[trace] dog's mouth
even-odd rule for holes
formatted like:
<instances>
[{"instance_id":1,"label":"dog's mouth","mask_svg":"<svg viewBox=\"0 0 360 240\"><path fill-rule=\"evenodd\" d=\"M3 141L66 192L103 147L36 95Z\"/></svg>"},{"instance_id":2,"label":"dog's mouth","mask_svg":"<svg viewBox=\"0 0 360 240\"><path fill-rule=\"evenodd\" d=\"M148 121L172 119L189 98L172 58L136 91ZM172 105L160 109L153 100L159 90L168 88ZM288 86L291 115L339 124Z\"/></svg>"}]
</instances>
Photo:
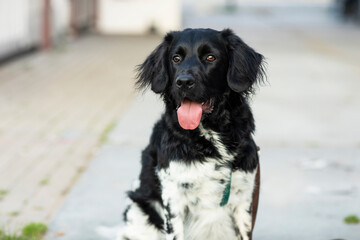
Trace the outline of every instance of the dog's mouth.
<instances>
[{"instance_id":1,"label":"dog's mouth","mask_svg":"<svg viewBox=\"0 0 360 240\"><path fill-rule=\"evenodd\" d=\"M193 101L190 100L185 98L181 103L177 110L177 114L179 123L182 128L188 130L192 130L197 128L200 123L201 119L203 113L208 114L209 114L213 111L214 105L213 106L214 100L210 98L206 101L201 103Z\"/></svg>"}]
</instances>

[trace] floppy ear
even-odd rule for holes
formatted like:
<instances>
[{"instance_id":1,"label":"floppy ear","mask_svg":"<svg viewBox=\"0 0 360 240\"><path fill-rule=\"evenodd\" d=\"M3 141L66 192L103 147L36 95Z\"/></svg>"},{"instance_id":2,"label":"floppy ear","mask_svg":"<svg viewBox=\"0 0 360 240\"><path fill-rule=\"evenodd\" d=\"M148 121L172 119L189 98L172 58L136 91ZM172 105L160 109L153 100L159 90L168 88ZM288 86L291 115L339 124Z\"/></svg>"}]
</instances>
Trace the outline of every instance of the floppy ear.
<instances>
[{"instance_id":1,"label":"floppy ear","mask_svg":"<svg viewBox=\"0 0 360 240\"><path fill-rule=\"evenodd\" d=\"M238 92L243 92L246 94L253 93L255 84L263 81L265 76L263 64L263 56L255 51L245 43L229 29L224 29L221 33L226 40L229 60L229 65L228 69L227 78L228 85L233 91Z\"/></svg>"},{"instance_id":2,"label":"floppy ear","mask_svg":"<svg viewBox=\"0 0 360 240\"><path fill-rule=\"evenodd\" d=\"M167 60L168 62L168 48L173 37L171 33L168 33L164 38L162 43L156 47L156 48L146 59L142 64L138 65L137 70L138 71L137 76L137 80L136 85L140 88L145 88L151 85L151 89L156 93L162 93L165 89L169 78Z\"/></svg>"}]
</instances>

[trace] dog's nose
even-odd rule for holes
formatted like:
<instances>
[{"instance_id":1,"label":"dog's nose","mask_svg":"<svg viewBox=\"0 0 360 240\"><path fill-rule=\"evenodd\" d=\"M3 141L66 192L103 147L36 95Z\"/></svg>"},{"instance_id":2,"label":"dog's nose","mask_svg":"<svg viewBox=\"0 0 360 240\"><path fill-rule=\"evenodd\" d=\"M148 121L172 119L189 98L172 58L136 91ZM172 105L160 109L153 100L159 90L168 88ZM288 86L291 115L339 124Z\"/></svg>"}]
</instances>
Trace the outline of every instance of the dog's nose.
<instances>
[{"instance_id":1,"label":"dog's nose","mask_svg":"<svg viewBox=\"0 0 360 240\"><path fill-rule=\"evenodd\" d=\"M188 74L183 74L185 75L179 75L176 79L176 86L179 88L185 88L189 89L195 86L195 80L192 75Z\"/></svg>"}]
</instances>

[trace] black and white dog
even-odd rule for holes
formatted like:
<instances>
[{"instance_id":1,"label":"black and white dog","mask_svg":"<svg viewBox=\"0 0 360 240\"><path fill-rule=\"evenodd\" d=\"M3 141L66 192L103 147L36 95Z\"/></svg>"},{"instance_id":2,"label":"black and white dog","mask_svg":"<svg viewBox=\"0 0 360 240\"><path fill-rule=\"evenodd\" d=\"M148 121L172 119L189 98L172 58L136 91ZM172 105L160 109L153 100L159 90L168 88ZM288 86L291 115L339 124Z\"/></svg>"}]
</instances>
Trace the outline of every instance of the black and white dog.
<instances>
[{"instance_id":1,"label":"black and white dog","mask_svg":"<svg viewBox=\"0 0 360 240\"><path fill-rule=\"evenodd\" d=\"M165 36L163 41L138 68L138 87L143 88L150 86L153 91L161 95L165 103L165 112L155 125L149 144L142 153L142 167L139 187L128 194L131 202L124 214L126 225L118 237L119 240L226 240L251 240L257 210L260 178L257 148L252 136L255 128L253 116L247 100L256 86L264 78L263 57L247 45L229 29L218 31L210 29L187 29L183 31L170 32Z\"/></svg>"}]
</instances>

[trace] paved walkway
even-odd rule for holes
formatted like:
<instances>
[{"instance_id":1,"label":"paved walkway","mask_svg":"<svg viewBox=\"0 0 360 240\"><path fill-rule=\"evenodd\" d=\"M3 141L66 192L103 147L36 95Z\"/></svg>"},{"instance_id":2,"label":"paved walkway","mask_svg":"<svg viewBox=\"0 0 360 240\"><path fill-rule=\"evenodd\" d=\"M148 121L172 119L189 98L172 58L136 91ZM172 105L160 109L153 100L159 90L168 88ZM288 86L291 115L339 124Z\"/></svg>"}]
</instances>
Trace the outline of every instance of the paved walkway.
<instances>
[{"instance_id":1,"label":"paved walkway","mask_svg":"<svg viewBox=\"0 0 360 240\"><path fill-rule=\"evenodd\" d=\"M147 143L154 123L160 116L162 109L162 104L157 97L150 93L138 96L118 122L116 127L109 135L108 140L97 153L91 163L88 169L79 180L72 190L70 194L51 222L47 240L68 240L113 239L120 224L122 224L122 213L125 207L125 194L136 179L139 173L140 163L140 155L143 148Z\"/></svg>"},{"instance_id":2,"label":"paved walkway","mask_svg":"<svg viewBox=\"0 0 360 240\"><path fill-rule=\"evenodd\" d=\"M1 66L0 67L0 229L13 231L32 221L39 221L47 223L61 204L78 177L87 167L97 149L105 140L108 132L133 98L133 69L158 41L159 38L86 36L68 44L60 45L53 50L46 52L39 52Z\"/></svg>"}]
</instances>

